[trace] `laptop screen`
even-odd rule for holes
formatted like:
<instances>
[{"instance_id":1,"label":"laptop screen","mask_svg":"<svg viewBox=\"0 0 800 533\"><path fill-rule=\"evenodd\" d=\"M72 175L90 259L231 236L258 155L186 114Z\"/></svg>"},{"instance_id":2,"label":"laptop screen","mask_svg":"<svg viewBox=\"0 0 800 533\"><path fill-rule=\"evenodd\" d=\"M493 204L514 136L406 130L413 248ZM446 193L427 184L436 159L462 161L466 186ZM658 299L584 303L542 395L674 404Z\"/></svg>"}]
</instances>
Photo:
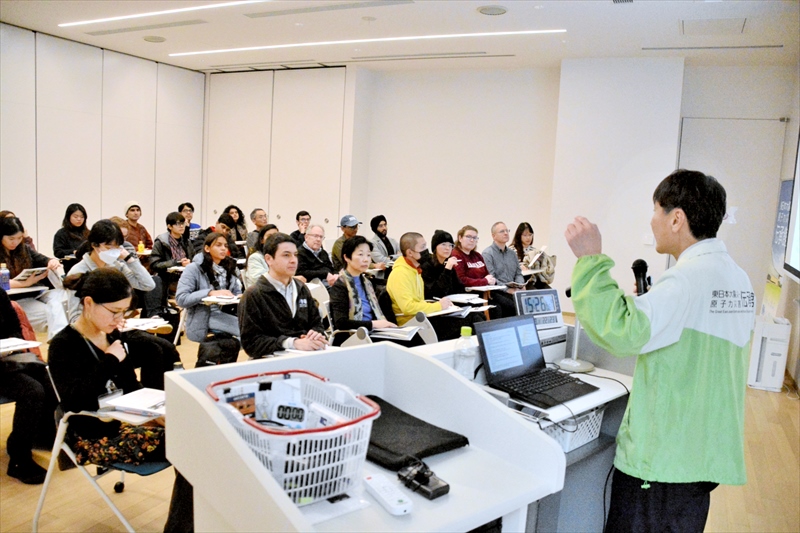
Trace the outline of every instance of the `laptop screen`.
<instances>
[{"instance_id":1,"label":"laptop screen","mask_svg":"<svg viewBox=\"0 0 800 533\"><path fill-rule=\"evenodd\" d=\"M497 383L545 368L545 362L536 326L533 317L528 315L519 316L476 323L475 325L482 361L484 365L488 384Z\"/></svg>"}]
</instances>

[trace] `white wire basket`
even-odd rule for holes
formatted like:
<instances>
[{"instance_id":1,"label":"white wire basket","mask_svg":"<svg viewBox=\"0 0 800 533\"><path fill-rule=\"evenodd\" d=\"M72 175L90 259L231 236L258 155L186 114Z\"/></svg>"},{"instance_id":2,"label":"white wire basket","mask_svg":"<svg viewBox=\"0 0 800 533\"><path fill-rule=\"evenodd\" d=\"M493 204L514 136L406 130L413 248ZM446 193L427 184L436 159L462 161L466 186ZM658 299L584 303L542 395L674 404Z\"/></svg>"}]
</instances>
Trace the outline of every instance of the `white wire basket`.
<instances>
[{"instance_id":1,"label":"white wire basket","mask_svg":"<svg viewBox=\"0 0 800 533\"><path fill-rule=\"evenodd\" d=\"M368 398L358 395L344 385L331 383L324 377L302 370L288 370L247 376L209 384L207 391L239 434L296 505L303 506L357 489L360 485L373 421L380 413L380 407ZM231 386L288 379L300 379L303 403L316 402L337 413L344 421L322 428L289 430L265 426L244 416L224 399L223 390Z\"/></svg>"},{"instance_id":2,"label":"white wire basket","mask_svg":"<svg viewBox=\"0 0 800 533\"><path fill-rule=\"evenodd\" d=\"M604 411L606 406L602 405L594 409L565 420L557 424L553 424L542 428L543 431L560 444L565 453L569 452L591 442L599 437Z\"/></svg>"}]
</instances>

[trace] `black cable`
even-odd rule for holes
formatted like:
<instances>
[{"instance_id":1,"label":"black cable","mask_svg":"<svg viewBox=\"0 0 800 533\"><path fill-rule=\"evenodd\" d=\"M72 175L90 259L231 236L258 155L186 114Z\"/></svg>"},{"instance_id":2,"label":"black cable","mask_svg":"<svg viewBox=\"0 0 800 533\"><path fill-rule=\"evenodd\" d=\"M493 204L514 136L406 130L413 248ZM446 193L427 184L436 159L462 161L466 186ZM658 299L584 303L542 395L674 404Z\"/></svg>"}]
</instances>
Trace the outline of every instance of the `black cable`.
<instances>
[{"instance_id":1,"label":"black cable","mask_svg":"<svg viewBox=\"0 0 800 533\"><path fill-rule=\"evenodd\" d=\"M563 402L557 402L553 407L560 405L566 408L569 412L571 417L575 424L575 428L571 430L568 429L557 422L553 421L547 417L543 417L537 422L540 428L543 429L541 425L542 420L551 422L558 427L563 431L570 433L574 433L578 431L578 422L576 417L572 410ZM555 398L545 392L539 392L536 394L542 394L554 400L556 400Z\"/></svg>"},{"instance_id":2,"label":"black cable","mask_svg":"<svg viewBox=\"0 0 800 533\"><path fill-rule=\"evenodd\" d=\"M577 372L566 370L561 370L565 373L570 374L585 374L590 375L593 377L614 381L622 385L628 395L630 395L630 389L622 382L614 378L608 376L604 376L592 373L587 373ZM546 363L551 364L556 366L555 363Z\"/></svg>"},{"instance_id":3,"label":"black cable","mask_svg":"<svg viewBox=\"0 0 800 533\"><path fill-rule=\"evenodd\" d=\"M481 362L474 370L473 381L476 379L479 372L484 366L485 365Z\"/></svg>"},{"instance_id":4,"label":"black cable","mask_svg":"<svg viewBox=\"0 0 800 533\"><path fill-rule=\"evenodd\" d=\"M608 473L604 484L603 497L603 531L605 531L607 522L606 507L606 499L607 489L610 477L614 469L613 463ZM609 510L610 512L610 507Z\"/></svg>"}]
</instances>

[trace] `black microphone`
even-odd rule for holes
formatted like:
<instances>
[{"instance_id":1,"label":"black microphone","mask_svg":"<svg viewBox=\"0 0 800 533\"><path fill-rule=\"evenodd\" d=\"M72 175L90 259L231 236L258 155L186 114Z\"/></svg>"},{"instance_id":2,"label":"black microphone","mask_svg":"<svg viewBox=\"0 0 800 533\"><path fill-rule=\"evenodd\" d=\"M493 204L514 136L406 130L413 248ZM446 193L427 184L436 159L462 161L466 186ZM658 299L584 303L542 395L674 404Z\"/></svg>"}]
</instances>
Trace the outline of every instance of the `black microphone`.
<instances>
[{"instance_id":1,"label":"black microphone","mask_svg":"<svg viewBox=\"0 0 800 533\"><path fill-rule=\"evenodd\" d=\"M643 259L638 259L633 262L632 269L634 273L636 284L637 295L643 295L648 291L647 276L647 271L648 265Z\"/></svg>"}]
</instances>

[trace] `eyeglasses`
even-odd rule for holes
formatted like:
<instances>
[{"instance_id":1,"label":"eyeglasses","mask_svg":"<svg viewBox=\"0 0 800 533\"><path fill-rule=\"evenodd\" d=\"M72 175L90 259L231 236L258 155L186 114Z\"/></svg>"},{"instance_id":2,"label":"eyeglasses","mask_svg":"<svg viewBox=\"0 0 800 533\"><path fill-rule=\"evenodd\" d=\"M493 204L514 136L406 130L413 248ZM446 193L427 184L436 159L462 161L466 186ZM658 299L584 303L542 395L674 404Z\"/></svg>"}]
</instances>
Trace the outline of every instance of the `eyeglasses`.
<instances>
[{"instance_id":1,"label":"eyeglasses","mask_svg":"<svg viewBox=\"0 0 800 533\"><path fill-rule=\"evenodd\" d=\"M307 234L307 236L312 238L315 239L323 239L324 237L324 235L316 234Z\"/></svg>"},{"instance_id":2,"label":"eyeglasses","mask_svg":"<svg viewBox=\"0 0 800 533\"><path fill-rule=\"evenodd\" d=\"M112 314L113 319L117 320L118 319L123 318L124 314L126 310L116 311L114 311L111 309L102 304L98 304L110 313Z\"/></svg>"},{"instance_id":3,"label":"eyeglasses","mask_svg":"<svg viewBox=\"0 0 800 533\"><path fill-rule=\"evenodd\" d=\"M495 233L502 234L508 234L509 232L509 230L507 229L503 230L500 230L495 232Z\"/></svg>"},{"instance_id":4,"label":"eyeglasses","mask_svg":"<svg viewBox=\"0 0 800 533\"><path fill-rule=\"evenodd\" d=\"M184 222L177 222L173 225L180 227L182 227L186 225L186 224L185 220Z\"/></svg>"},{"instance_id":5,"label":"eyeglasses","mask_svg":"<svg viewBox=\"0 0 800 533\"><path fill-rule=\"evenodd\" d=\"M478 236L474 236L464 235L463 238L467 240L474 241L478 241L479 239L479 237Z\"/></svg>"}]
</instances>

